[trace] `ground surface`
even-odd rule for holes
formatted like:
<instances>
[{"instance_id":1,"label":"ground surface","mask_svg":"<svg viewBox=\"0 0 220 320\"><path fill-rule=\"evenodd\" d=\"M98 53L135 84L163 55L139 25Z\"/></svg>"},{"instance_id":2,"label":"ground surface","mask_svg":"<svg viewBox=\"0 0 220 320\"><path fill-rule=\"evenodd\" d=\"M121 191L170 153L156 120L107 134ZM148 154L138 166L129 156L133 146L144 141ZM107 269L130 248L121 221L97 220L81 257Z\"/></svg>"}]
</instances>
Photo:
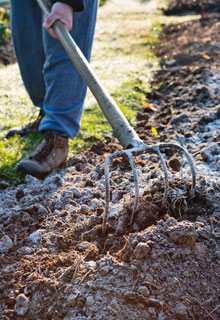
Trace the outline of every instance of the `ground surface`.
<instances>
[{"instance_id":1,"label":"ground surface","mask_svg":"<svg viewBox=\"0 0 220 320\"><path fill-rule=\"evenodd\" d=\"M156 319L160 320L193 319L197 320L220 319L220 196L220 160L219 156L220 134L219 126L220 118L220 61L219 36L220 16L212 13L204 19L187 22L176 25L166 25L157 51L160 58L162 70L157 74L152 85L153 91L146 94L147 102L137 115L137 132L148 145L163 142L174 142L186 147L195 160L197 173L197 184L195 197L190 196L191 176L188 164L180 154L171 149L163 152L170 170L170 186L166 207L162 206L164 186L163 178L157 158L154 154L143 155L136 159L138 168L140 191L140 202L132 225L129 225L133 201L134 181L126 159L115 159L111 169L112 201L105 236L102 236L102 228L105 188L103 167L106 156L120 148L119 144L113 141L108 144L100 142L71 160L66 168L51 175L42 182L27 175L25 183L14 188L0 183L0 250L1 254L0 295L0 319L106 319Z\"/></svg>"}]
</instances>

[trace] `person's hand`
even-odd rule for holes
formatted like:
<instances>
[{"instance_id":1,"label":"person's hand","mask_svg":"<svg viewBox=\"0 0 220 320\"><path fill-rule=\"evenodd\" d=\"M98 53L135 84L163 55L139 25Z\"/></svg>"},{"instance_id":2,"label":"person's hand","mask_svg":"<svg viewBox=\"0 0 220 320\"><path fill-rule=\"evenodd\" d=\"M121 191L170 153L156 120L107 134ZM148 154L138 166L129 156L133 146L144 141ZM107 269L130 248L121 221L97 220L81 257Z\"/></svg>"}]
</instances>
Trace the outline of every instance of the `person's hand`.
<instances>
[{"instance_id":1,"label":"person's hand","mask_svg":"<svg viewBox=\"0 0 220 320\"><path fill-rule=\"evenodd\" d=\"M56 2L52 7L51 12L49 15L45 15L43 26L43 28L45 28L53 38L57 38L57 37L53 30L52 26L54 23L54 22L58 20L62 22L65 26L68 31L71 31L72 27L73 17L73 11L72 7L64 3L58 2Z\"/></svg>"}]
</instances>

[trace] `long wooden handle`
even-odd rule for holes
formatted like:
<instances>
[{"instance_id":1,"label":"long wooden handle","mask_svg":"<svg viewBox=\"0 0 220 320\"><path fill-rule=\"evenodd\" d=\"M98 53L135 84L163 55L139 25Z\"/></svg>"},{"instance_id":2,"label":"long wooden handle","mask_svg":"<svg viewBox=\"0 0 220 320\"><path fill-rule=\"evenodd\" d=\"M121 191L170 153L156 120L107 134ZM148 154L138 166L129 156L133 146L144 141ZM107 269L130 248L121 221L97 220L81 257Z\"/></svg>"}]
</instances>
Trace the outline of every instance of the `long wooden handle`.
<instances>
[{"instance_id":1,"label":"long wooden handle","mask_svg":"<svg viewBox=\"0 0 220 320\"><path fill-rule=\"evenodd\" d=\"M60 21L56 21L53 26L54 31L73 63L76 68L90 89L97 101L103 113L110 124L117 138L124 148L137 147L144 144L143 143L129 123L126 118L110 95L109 95L92 69L90 65L77 45L65 27ZM36 0L41 8L44 14L49 14L50 10L50 4L48 0Z\"/></svg>"}]
</instances>

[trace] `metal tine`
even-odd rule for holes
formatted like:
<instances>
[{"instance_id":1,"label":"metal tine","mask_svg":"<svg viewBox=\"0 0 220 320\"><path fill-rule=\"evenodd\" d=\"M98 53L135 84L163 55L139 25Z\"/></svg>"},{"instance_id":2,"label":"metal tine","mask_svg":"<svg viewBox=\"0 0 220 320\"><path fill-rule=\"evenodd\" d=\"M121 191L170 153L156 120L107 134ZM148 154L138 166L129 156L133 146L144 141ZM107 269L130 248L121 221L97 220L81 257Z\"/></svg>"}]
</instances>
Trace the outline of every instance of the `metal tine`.
<instances>
[{"instance_id":1,"label":"metal tine","mask_svg":"<svg viewBox=\"0 0 220 320\"><path fill-rule=\"evenodd\" d=\"M166 148L175 148L181 150L184 154L189 163L190 168L191 170L192 178L191 195L193 196L195 195L196 181L196 169L192 158L186 149L179 145L175 144L166 143L162 143L155 146L153 147Z\"/></svg>"},{"instance_id":2,"label":"metal tine","mask_svg":"<svg viewBox=\"0 0 220 320\"><path fill-rule=\"evenodd\" d=\"M156 148L157 154L161 162L162 167L164 172L164 192L162 204L164 206L166 206L167 199L168 193L169 184L168 175L168 171L166 163L164 158L161 153L159 149L159 148L160 147Z\"/></svg>"},{"instance_id":3,"label":"metal tine","mask_svg":"<svg viewBox=\"0 0 220 320\"><path fill-rule=\"evenodd\" d=\"M139 202L139 191L138 176L137 169L133 158L133 154L130 152L126 152L127 156L133 172L134 177L135 189L135 198L133 207L132 211L132 215L130 221L130 226L133 223L134 215L138 206Z\"/></svg>"},{"instance_id":4,"label":"metal tine","mask_svg":"<svg viewBox=\"0 0 220 320\"><path fill-rule=\"evenodd\" d=\"M121 156L126 153L128 159L131 166L134 177L135 189L135 199L131 217L130 224L132 224L135 211L136 211L139 201L139 191L138 178L137 169L133 158L132 149L129 150L125 150L119 151L107 157L105 164L104 170L105 174L105 191L106 189L105 198L105 211L103 219L102 230L102 236L104 237L106 229L106 224L108 216L109 211L110 195L110 183L109 172L109 168L113 159Z\"/></svg>"},{"instance_id":5,"label":"metal tine","mask_svg":"<svg viewBox=\"0 0 220 320\"><path fill-rule=\"evenodd\" d=\"M109 170L111 159L110 157L107 157L104 168L105 176L105 210L103 219L102 230L102 234L103 238L105 236L106 224L109 210L110 196L110 185Z\"/></svg>"},{"instance_id":6,"label":"metal tine","mask_svg":"<svg viewBox=\"0 0 220 320\"><path fill-rule=\"evenodd\" d=\"M105 198L105 211L103 219L102 230L102 236L104 237L105 235L107 218L108 218L109 209L110 197L110 187L109 168L111 164L111 163L114 158L122 156L126 151L120 151L116 152L107 157L104 168L105 178L105 191L106 189Z\"/></svg>"}]
</instances>

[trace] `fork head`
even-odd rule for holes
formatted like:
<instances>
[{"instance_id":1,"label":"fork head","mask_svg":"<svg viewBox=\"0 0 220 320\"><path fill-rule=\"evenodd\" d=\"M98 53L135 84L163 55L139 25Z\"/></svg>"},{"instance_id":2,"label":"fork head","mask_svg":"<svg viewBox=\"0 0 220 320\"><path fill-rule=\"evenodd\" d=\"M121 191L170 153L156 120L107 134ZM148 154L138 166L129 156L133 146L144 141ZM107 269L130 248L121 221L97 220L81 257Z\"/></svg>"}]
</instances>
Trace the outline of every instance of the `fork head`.
<instances>
[{"instance_id":1,"label":"fork head","mask_svg":"<svg viewBox=\"0 0 220 320\"><path fill-rule=\"evenodd\" d=\"M129 149L116 152L111 155L107 157L105 164L105 210L102 227L102 234L104 238L106 230L106 224L108 216L109 211L110 199L110 184L109 169L111 164L114 159L119 157L126 156L130 164L134 176L135 192L135 198L131 216L130 220L130 224L133 224L134 215L138 206L139 200L139 192L138 175L136 166L133 157L145 153L153 153L157 154L161 164L162 169L164 173L164 192L162 204L164 206L166 206L168 193L169 183L168 174L168 170L165 159L162 154L161 151L168 148L172 149L176 149L182 152L185 156L189 164L191 170L192 178L191 192L191 196L194 196L195 192L196 184L196 171L193 159L185 148L176 144L168 143L162 143L154 145L143 145Z\"/></svg>"}]
</instances>

